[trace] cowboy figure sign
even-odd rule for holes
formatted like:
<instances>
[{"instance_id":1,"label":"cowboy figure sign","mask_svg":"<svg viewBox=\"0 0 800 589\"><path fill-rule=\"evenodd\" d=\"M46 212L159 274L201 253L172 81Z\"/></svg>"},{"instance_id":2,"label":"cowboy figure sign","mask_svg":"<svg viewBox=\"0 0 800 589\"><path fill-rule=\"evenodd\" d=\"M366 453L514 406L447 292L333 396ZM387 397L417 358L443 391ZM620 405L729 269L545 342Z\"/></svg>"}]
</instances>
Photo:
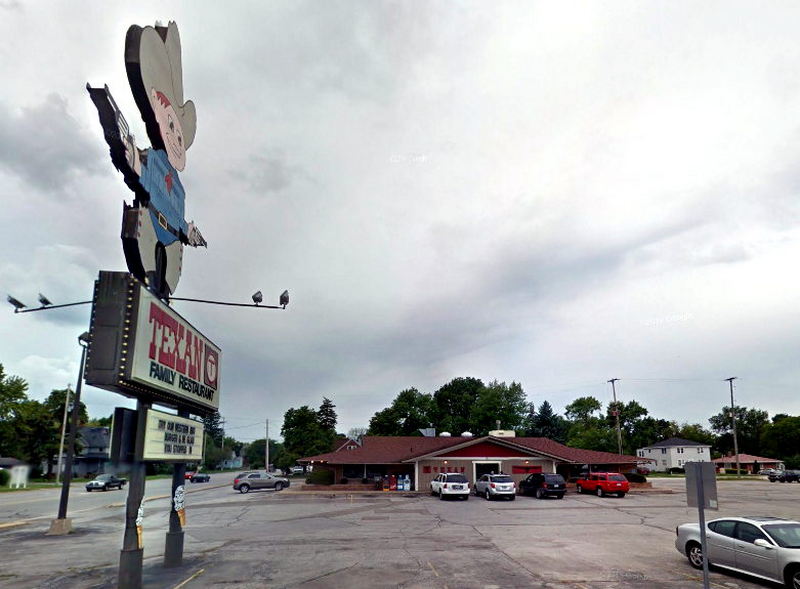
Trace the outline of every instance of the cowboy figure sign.
<instances>
[{"instance_id":1,"label":"cowboy figure sign","mask_svg":"<svg viewBox=\"0 0 800 589\"><path fill-rule=\"evenodd\" d=\"M114 166L122 172L125 182L135 194L133 206L124 203L122 235L123 247L129 271L158 296L166 301L175 290L181 274L183 245L205 246L206 242L193 223L187 223L184 217L185 192L178 174L185 167L187 150L193 142L196 130L196 114L194 104L183 97L180 36L175 22L170 22L168 26L143 27L131 26L127 33L125 45L125 63L129 84L145 125L152 148L141 150L137 147L126 122L107 88L86 88L97 109Z\"/></svg>"}]
</instances>

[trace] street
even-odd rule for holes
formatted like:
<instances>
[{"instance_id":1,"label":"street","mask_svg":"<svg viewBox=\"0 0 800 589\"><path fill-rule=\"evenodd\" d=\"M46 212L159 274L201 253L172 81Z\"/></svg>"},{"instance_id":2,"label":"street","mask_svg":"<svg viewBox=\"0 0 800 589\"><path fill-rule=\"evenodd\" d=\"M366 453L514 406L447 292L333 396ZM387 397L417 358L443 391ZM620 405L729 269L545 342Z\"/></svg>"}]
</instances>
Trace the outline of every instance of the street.
<instances>
[{"instance_id":1,"label":"street","mask_svg":"<svg viewBox=\"0 0 800 589\"><path fill-rule=\"evenodd\" d=\"M519 496L516 501L491 501L473 497L468 501L443 501L424 495L405 497L394 494L355 495L328 493L310 495L291 489L280 492L256 491L242 496L228 486L213 488L221 478L215 475L210 486L188 485L185 566L167 571L161 566L169 505L166 499L155 499L144 504L145 587L214 587L218 586L257 587L566 587L578 589L653 588L673 589L702 586L701 577L674 548L675 525L697 519L697 510L686 507L683 479L653 479L657 488L674 490L674 494L630 494L623 499L570 494L563 500L541 500ZM114 587L122 533L123 508L98 506L75 514L76 533L68 537L44 537L49 520L38 520L28 525L0 531L0 547L5 559L0 584L31 587ZM796 517L800 485L772 484L765 481L719 481L720 512L707 512L709 519L723 515L762 514ZM712 570L712 586L745 589L770 586L744 577ZM122 501L125 494L109 492L101 495ZM41 510L45 499L24 508ZM155 483L148 488L147 496L154 496Z\"/></svg>"}]
</instances>

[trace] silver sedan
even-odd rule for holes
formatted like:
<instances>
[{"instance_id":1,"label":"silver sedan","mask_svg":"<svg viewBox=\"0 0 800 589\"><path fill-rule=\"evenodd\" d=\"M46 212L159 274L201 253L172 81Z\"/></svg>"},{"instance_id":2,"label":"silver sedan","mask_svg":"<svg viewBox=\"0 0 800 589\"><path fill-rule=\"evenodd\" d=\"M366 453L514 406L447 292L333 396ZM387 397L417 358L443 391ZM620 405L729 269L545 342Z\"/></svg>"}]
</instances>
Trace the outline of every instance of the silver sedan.
<instances>
[{"instance_id":1,"label":"silver sedan","mask_svg":"<svg viewBox=\"0 0 800 589\"><path fill-rule=\"evenodd\" d=\"M712 565L780 583L792 589L800 589L800 522L767 516L761 517L722 517L708 522L706 531L708 562ZM687 523L676 527L676 549L687 557L691 566L702 569L703 559L700 541L700 529L697 523Z\"/></svg>"}]
</instances>

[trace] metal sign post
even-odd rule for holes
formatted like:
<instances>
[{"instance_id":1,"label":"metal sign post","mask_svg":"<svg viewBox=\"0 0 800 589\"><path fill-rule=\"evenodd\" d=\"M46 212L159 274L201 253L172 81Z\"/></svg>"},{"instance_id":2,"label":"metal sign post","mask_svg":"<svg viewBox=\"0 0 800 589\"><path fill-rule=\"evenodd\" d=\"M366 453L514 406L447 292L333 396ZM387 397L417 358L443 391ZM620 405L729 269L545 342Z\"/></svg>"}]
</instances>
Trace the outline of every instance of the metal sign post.
<instances>
[{"instance_id":1,"label":"metal sign post","mask_svg":"<svg viewBox=\"0 0 800 589\"><path fill-rule=\"evenodd\" d=\"M146 414L150 404L137 400L137 422L134 460L131 467L128 495L126 505L126 515L122 549L120 553L120 560L118 578L118 589L137 589L142 587L143 537L143 501L145 486L146 465L141 459L144 446L144 436L146 424Z\"/></svg>"},{"instance_id":2,"label":"metal sign post","mask_svg":"<svg viewBox=\"0 0 800 589\"><path fill-rule=\"evenodd\" d=\"M704 512L706 508L714 510L718 509L716 478L713 463L705 462L690 462L685 465L687 496L687 506L696 506L698 510L701 546L703 557L703 589L709 589L709 574L705 516Z\"/></svg>"},{"instance_id":3,"label":"metal sign post","mask_svg":"<svg viewBox=\"0 0 800 589\"><path fill-rule=\"evenodd\" d=\"M176 567L181 566L182 562L184 542L185 506L184 502L185 494L184 490L186 462L174 463L173 470L172 489L170 505L169 522L169 530L166 534L165 542L164 567ZM189 418L189 412L185 410L179 410L178 416Z\"/></svg>"}]
</instances>

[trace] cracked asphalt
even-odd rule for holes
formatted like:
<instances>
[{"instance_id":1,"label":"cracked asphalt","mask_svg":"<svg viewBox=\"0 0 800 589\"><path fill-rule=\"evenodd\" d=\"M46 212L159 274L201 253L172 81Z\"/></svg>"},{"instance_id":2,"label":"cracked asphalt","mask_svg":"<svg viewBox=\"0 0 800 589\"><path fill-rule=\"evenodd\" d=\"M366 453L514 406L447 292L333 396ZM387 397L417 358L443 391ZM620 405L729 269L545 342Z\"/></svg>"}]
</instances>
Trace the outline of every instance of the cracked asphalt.
<instances>
[{"instance_id":1,"label":"cracked asphalt","mask_svg":"<svg viewBox=\"0 0 800 589\"><path fill-rule=\"evenodd\" d=\"M701 577L674 548L675 525L698 518L696 509L686 507L683 480L655 480L655 486L676 490L673 494L630 494L622 499L569 494L564 500L539 500L521 496L515 501L488 501L471 496L470 501L441 501L430 496L301 494L293 491L236 493L227 487L194 492L188 499L184 566L167 570L161 566L168 507L166 500L152 500L145 509L145 558L144 581L145 587L281 587L326 588L332 587L475 588L536 587L566 589L609 589L626 588L681 589L702 586ZM1 585L19 587L114 587L123 523L121 507L83 511L74 522L78 531L69 537L45 537L46 521L0 532ZM720 512L706 512L709 518L726 515L759 514L799 518L800 485L757 482L721 481L719 485ZM771 586L743 576L711 571L712 588L746 589Z\"/></svg>"}]
</instances>

